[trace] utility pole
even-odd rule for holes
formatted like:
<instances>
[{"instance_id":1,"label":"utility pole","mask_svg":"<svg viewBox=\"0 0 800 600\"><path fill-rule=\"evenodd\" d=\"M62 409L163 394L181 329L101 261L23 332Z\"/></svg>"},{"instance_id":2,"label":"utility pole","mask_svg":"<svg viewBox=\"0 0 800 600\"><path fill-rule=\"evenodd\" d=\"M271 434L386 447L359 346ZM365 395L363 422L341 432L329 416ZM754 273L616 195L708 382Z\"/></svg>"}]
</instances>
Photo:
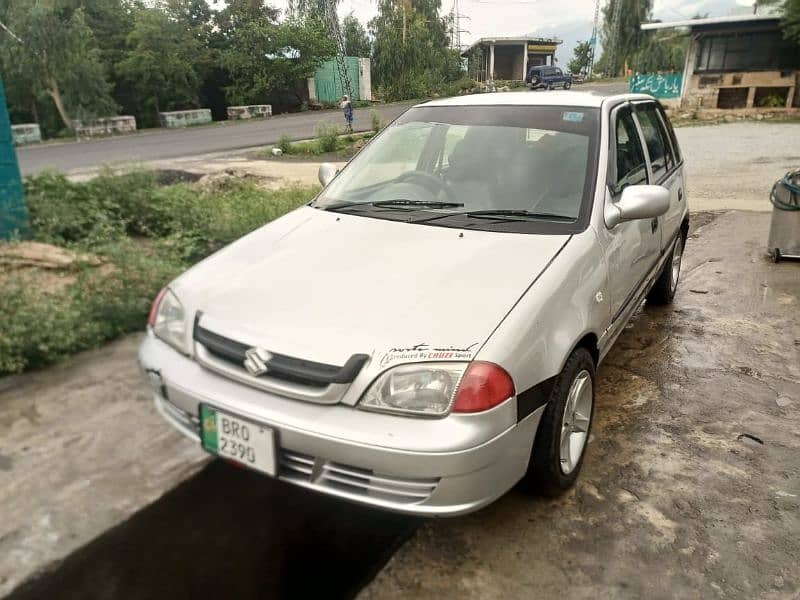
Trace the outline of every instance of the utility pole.
<instances>
[{"instance_id":1,"label":"utility pole","mask_svg":"<svg viewBox=\"0 0 800 600\"><path fill-rule=\"evenodd\" d=\"M348 97L352 102L352 85L347 68L346 57L346 50L343 35L340 28L339 23L335 0L325 0L325 15L330 35L334 41L336 46L336 60L343 90Z\"/></svg>"},{"instance_id":2,"label":"utility pole","mask_svg":"<svg viewBox=\"0 0 800 600\"><path fill-rule=\"evenodd\" d=\"M596 0L593 21L593 27L590 40L589 41L591 48L590 60L587 71L587 79L592 77L596 53L597 41L599 25L600 5L600 0Z\"/></svg>"},{"instance_id":3,"label":"utility pole","mask_svg":"<svg viewBox=\"0 0 800 600\"><path fill-rule=\"evenodd\" d=\"M617 75L618 71L616 63L619 50L619 33L621 14L621 0L609 0L610 5L613 6L612 22L611 24L609 46L607 53L608 60L607 65L607 75L610 69L610 75L613 77Z\"/></svg>"},{"instance_id":4,"label":"utility pole","mask_svg":"<svg viewBox=\"0 0 800 600\"><path fill-rule=\"evenodd\" d=\"M459 53L462 49L461 36L462 33L470 33L469 31L461 28L461 19L470 19L470 16L459 13L459 0L453 0L453 4L450 13L450 21L451 29L450 33L451 41L451 48L459 50Z\"/></svg>"}]
</instances>

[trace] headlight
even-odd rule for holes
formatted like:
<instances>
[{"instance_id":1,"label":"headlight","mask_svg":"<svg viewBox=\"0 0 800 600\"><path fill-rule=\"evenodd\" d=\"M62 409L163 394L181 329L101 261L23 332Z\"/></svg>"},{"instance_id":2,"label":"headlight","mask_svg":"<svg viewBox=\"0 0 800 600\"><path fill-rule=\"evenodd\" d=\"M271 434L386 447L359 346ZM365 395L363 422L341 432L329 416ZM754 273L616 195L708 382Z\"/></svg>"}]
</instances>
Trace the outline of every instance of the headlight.
<instances>
[{"instance_id":1,"label":"headlight","mask_svg":"<svg viewBox=\"0 0 800 600\"><path fill-rule=\"evenodd\" d=\"M186 327L184 310L179 300L168 288L164 288L155 299L148 318L148 323L152 328L155 335L181 352L186 353L185 343Z\"/></svg>"},{"instance_id":2,"label":"headlight","mask_svg":"<svg viewBox=\"0 0 800 600\"><path fill-rule=\"evenodd\" d=\"M502 367L493 363L481 361L474 361L470 363L422 363L397 366L382 373L371 385L362 398L358 408L376 411L400 414L437 417L446 416L449 412L474 413L489 410L515 396L515 388L512 378Z\"/></svg>"},{"instance_id":3,"label":"headlight","mask_svg":"<svg viewBox=\"0 0 800 600\"><path fill-rule=\"evenodd\" d=\"M402 413L426 416L442 416L448 413L459 383L469 363L421 363L397 366L382 373L372 384L364 395L359 405L362 409L396 413Z\"/></svg>"}]
</instances>

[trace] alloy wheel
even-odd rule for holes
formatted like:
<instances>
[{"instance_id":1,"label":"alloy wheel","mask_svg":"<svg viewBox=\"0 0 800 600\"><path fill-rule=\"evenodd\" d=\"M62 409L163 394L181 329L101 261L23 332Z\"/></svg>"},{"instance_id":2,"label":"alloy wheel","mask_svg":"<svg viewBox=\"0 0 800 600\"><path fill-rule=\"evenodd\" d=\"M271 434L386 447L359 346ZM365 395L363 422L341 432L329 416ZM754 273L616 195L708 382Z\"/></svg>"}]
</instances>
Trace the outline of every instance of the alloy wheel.
<instances>
[{"instance_id":1,"label":"alloy wheel","mask_svg":"<svg viewBox=\"0 0 800 600\"><path fill-rule=\"evenodd\" d=\"M566 475L572 472L579 463L586 444L593 405L593 385L590 373L585 369L580 371L573 381L566 400L562 417L559 458L562 472Z\"/></svg>"},{"instance_id":2,"label":"alloy wheel","mask_svg":"<svg viewBox=\"0 0 800 600\"><path fill-rule=\"evenodd\" d=\"M673 251L671 262L672 275L671 280L671 292L674 294L677 288L680 272L683 248L683 243L681 238L679 237L675 244Z\"/></svg>"}]
</instances>

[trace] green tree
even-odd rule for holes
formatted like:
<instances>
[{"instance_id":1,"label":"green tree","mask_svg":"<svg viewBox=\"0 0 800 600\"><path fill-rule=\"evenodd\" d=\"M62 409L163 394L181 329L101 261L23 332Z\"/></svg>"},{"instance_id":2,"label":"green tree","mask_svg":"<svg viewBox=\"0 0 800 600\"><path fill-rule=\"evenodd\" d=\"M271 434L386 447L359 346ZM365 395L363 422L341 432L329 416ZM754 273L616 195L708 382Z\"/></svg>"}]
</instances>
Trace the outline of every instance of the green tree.
<instances>
[{"instance_id":1,"label":"green tree","mask_svg":"<svg viewBox=\"0 0 800 600\"><path fill-rule=\"evenodd\" d=\"M270 6L262 0L227 0L224 9L218 11L213 15L214 37L212 44L217 48L225 48L232 43L239 30L256 21L276 24L280 11Z\"/></svg>"},{"instance_id":2,"label":"green tree","mask_svg":"<svg viewBox=\"0 0 800 600\"><path fill-rule=\"evenodd\" d=\"M463 74L459 52L449 47L449 32L446 20L438 16L442 0L378 0L378 14L370 23L370 30L373 36L372 77L382 94L389 99L407 99L423 96L442 87L446 83L459 79Z\"/></svg>"},{"instance_id":3,"label":"green tree","mask_svg":"<svg viewBox=\"0 0 800 600\"><path fill-rule=\"evenodd\" d=\"M630 68L639 73L654 73L662 71L682 71L688 46L688 35L670 30L645 31L639 49L634 52L630 59Z\"/></svg>"},{"instance_id":4,"label":"green tree","mask_svg":"<svg viewBox=\"0 0 800 600\"><path fill-rule=\"evenodd\" d=\"M288 0L288 13L291 18L299 18L309 16L321 18L325 18L326 10L327 0ZM334 9L338 6L339 0L334 0L333 5Z\"/></svg>"},{"instance_id":5,"label":"green tree","mask_svg":"<svg viewBox=\"0 0 800 600\"><path fill-rule=\"evenodd\" d=\"M223 51L222 58L224 65L230 73L231 83L227 88L228 97L234 102L243 104L264 103L274 94L297 94L297 85L312 75L320 64L334 55L335 47L322 21L316 18L296 19L278 25L271 19L263 16L240 24L228 48Z\"/></svg>"},{"instance_id":6,"label":"green tree","mask_svg":"<svg viewBox=\"0 0 800 600\"><path fill-rule=\"evenodd\" d=\"M649 20L652 8L652 0L610 0L603 9L603 24L601 32L603 51L600 61L606 73L611 76L616 76L622 74L624 67L629 64L635 52L639 49L643 37L643 33L640 28L641 23ZM619 10L619 18L616 25L618 30L614 31L614 16Z\"/></svg>"},{"instance_id":7,"label":"green tree","mask_svg":"<svg viewBox=\"0 0 800 600\"><path fill-rule=\"evenodd\" d=\"M569 62L567 66L568 70L573 74L586 73L591 65L592 57L592 49L591 44L587 41L579 41L575 47L573 57Z\"/></svg>"},{"instance_id":8,"label":"green tree","mask_svg":"<svg viewBox=\"0 0 800 600\"><path fill-rule=\"evenodd\" d=\"M345 52L347 56L362 57L369 57L371 53L371 44L365 28L352 13L345 17L342 23L342 33L344 38Z\"/></svg>"},{"instance_id":9,"label":"green tree","mask_svg":"<svg viewBox=\"0 0 800 600\"><path fill-rule=\"evenodd\" d=\"M114 113L117 107L111 97L111 85L107 80L99 49L82 9L70 10L66 3L56 1L47 3L30 0L15 0L6 6L4 23L16 34L16 38L5 32L0 36L0 58L4 74L9 81L22 83L25 97L32 102L44 95L50 99L64 127L71 129L73 119L85 119Z\"/></svg>"},{"instance_id":10,"label":"green tree","mask_svg":"<svg viewBox=\"0 0 800 600\"><path fill-rule=\"evenodd\" d=\"M157 9L145 9L137 12L134 27L127 40L129 49L124 59L116 65L116 71L131 91L132 107L141 125L154 125L157 121L157 113L164 110L183 109L197 107L201 78L197 68L205 51L194 29L186 27L186 23L170 18L167 13Z\"/></svg>"},{"instance_id":11,"label":"green tree","mask_svg":"<svg viewBox=\"0 0 800 600\"><path fill-rule=\"evenodd\" d=\"M782 24L785 38L791 40L800 45L800 0L785 0L783 7L784 11L783 20Z\"/></svg>"}]
</instances>

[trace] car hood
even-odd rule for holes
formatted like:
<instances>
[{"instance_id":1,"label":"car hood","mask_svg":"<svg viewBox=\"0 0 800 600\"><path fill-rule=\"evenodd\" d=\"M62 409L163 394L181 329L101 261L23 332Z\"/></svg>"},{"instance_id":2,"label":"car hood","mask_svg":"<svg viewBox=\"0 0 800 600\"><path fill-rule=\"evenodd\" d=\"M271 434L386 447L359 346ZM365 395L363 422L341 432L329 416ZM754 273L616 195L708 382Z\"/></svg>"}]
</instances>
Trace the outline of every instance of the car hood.
<instances>
[{"instance_id":1,"label":"car hood","mask_svg":"<svg viewBox=\"0 0 800 600\"><path fill-rule=\"evenodd\" d=\"M303 207L249 234L189 270L171 285L192 319L200 310L202 325L216 333L278 353L330 364L344 364L352 354L369 354L383 364L406 359L471 358L540 273L567 242L570 236L487 232L406 223L338 213Z\"/></svg>"}]
</instances>

